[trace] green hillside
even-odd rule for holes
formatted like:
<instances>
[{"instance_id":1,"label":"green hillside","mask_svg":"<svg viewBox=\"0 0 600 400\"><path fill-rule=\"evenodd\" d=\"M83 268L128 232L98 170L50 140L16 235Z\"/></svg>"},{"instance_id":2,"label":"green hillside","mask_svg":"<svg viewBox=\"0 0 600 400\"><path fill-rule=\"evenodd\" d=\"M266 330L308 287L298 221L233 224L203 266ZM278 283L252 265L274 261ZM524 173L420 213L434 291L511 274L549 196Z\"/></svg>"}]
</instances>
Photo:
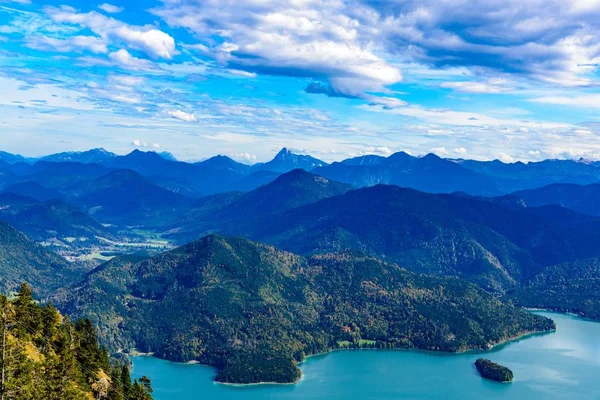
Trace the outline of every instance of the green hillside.
<instances>
[{"instance_id":1,"label":"green hillside","mask_svg":"<svg viewBox=\"0 0 600 400\"><path fill-rule=\"evenodd\" d=\"M146 260L128 257L113 260L88 274L83 282L58 292L54 299L69 315L90 317L99 327L99 334L112 351L125 351L136 348L170 360L185 361L195 360L218 368L218 381L244 383L268 381L277 382L294 382L301 376L296 364L306 356L338 347L338 342L367 343L372 347L422 349L455 352L473 349L488 349L493 345L526 333L555 329L552 320L526 313L502 303L476 286L454 278L440 278L418 275L371 257L342 254L319 255L309 259L244 239L228 238L212 235L169 252Z\"/></svg>"},{"instance_id":2,"label":"green hillside","mask_svg":"<svg viewBox=\"0 0 600 400\"><path fill-rule=\"evenodd\" d=\"M2 367L2 380L0 384L0 395L7 400L83 400L87 399L126 400L151 400L152 389L148 378L144 377L132 383L129 372L129 368L115 363L111 364L107 351L99 346L95 330L89 320L80 320L72 322L62 316L52 305L40 306L33 301L31 288L23 283L16 298L10 301L4 296L0 296L0 328L2 332L0 363Z\"/></svg>"}]
</instances>

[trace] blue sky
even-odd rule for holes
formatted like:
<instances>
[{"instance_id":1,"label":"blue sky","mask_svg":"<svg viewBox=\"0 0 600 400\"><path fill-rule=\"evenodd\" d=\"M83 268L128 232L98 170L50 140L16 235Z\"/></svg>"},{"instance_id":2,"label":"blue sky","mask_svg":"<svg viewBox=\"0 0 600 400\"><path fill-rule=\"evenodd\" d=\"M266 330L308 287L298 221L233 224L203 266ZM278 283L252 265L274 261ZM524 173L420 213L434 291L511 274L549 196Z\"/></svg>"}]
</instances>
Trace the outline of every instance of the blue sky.
<instances>
[{"instance_id":1,"label":"blue sky","mask_svg":"<svg viewBox=\"0 0 600 400\"><path fill-rule=\"evenodd\" d=\"M168 150L181 159L195 160L221 153L246 162L264 161L284 146L331 161L366 154L388 155L399 150L417 155L432 152L450 158L500 159L506 161L552 158L600 158L600 75L600 0L401 0L160 0L115 0L110 3L66 0L0 0L0 149L35 156L54 152L102 147L122 154L137 148Z\"/></svg>"}]
</instances>

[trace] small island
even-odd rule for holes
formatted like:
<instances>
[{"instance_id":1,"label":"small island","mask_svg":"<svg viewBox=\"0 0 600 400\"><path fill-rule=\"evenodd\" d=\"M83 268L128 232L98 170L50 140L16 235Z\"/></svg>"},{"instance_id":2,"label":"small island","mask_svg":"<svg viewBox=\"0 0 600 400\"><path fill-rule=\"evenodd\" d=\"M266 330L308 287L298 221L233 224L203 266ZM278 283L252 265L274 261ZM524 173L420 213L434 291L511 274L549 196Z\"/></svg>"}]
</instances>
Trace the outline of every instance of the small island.
<instances>
[{"instance_id":1,"label":"small island","mask_svg":"<svg viewBox=\"0 0 600 400\"><path fill-rule=\"evenodd\" d=\"M487 359L480 358L474 363L481 376L486 379L492 380L504 383L513 381L513 374L511 370L499 364L493 362Z\"/></svg>"}]
</instances>

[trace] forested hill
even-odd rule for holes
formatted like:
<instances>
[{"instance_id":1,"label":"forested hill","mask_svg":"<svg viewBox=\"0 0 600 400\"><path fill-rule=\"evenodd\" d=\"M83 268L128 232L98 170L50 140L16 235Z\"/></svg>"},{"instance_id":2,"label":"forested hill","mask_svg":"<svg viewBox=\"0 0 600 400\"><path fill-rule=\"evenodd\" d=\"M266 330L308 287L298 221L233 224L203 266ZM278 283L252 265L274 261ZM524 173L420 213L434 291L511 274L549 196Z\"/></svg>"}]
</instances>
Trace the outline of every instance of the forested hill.
<instances>
[{"instance_id":1,"label":"forested hill","mask_svg":"<svg viewBox=\"0 0 600 400\"><path fill-rule=\"evenodd\" d=\"M558 206L535 208L516 208L468 197L442 194L431 194L394 186L379 185L373 187L354 190L340 196L330 197L312 204L271 215L229 228L225 232L273 244L287 250L302 254L333 252L346 249L359 249L382 258L396 262L410 270L423 273L456 276L476 283L488 290L503 290L517 285L547 266L600 256L600 218L582 215Z\"/></svg>"},{"instance_id":2,"label":"forested hill","mask_svg":"<svg viewBox=\"0 0 600 400\"><path fill-rule=\"evenodd\" d=\"M11 226L0 221L0 271L0 292L7 293L18 288L21 282L28 282L40 295L45 296L60 286L72 281L79 275L66 260L34 242Z\"/></svg>"},{"instance_id":3,"label":"forested hill","mask_svg":"<svg viewBox=\"0 0 600 400\"><path fill-rule=\"evenodd\" d=\"M349 344L388 348L414 348L455 352L471 349L486 349L495 344L526 333L555 329L552 320L530 314L503 303L474 285L454 278L439 278L415 274L368 256L337 254L315 256L309 259L249 240L211 235L169 252L144 260L134 257L117 258L91 272L83 282L61 291L54 298L60 308L73 315L88 316L98 323L100 335L113 351L137 348L171 360L182 361L196 360L218 368L218 381L243 383L262 382L294 382L301 376L296 364L306 356Z\"/></svg>"},{"instance_id":4,"label":"forested hill","mask_svg":"<svg viewBox=\"0 0 600 400\"><path fill-rule=\"evenodd\" d=\"M574 313L589 318L600 320L600 258L592 258L548 267L528 280L524 284L508 293L508 297L518 304L526 307L550 309L562 312Z\"/></svg>"},{"instance_id":5,"label":"forested hill","mask_svg":"<svg viewBox=\"0 0 600 400\"><path fill-rule=\"evenodd\" d=\"M0 382L0 394L4 400L80 400L88 399L107 400L151 400L152 389L148 378L144 377L132 383L128 367L110 363L108 352L99 346L94 327L88 320L70 321L62 316L52 305L40 306L33 301L31 288L24 283L14 301L0 295L0 365L2 365L2 382Z\"/></svg>"}]
</instances>

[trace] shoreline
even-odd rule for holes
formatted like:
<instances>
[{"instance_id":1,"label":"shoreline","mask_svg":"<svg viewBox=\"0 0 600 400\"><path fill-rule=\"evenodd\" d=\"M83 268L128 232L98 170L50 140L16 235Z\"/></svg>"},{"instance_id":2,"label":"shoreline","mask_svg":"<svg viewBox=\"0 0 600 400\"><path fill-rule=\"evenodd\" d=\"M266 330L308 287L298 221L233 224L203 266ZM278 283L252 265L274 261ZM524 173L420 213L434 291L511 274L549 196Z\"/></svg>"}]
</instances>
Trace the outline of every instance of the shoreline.
<instances>
[{"instance_id":1,"label":"shoreline","mask_svg":"<svg viewBox=\"0 0 600 400\"><path fill-rule=\"evenodd\" d=\"M350 349L344 348L333 348L327 351L313 354L305 356L303 360L296 365L300 367L311 358L323 356L336 352L349 351L358 351L413 352L425 353L435 355L451 356L456 355L490 353L510 344L522 340L535 336L553 333L556 329L551 330L524 333L508 339L499 342L486 349L470 349L454 352L429 350L414 348L397 348L393 349L363 348ZM212 379L214 384L238 388L242 388L256 386L286 385L287 386L300 384L304 379L304 373L300 369L300 376L295 382L266 382L244 383L238 383L222 382ZM176 362L165 359L154 357L152 353L146 353L136 352L136 354L130 354L131 357L152 357L169 362ZM215 367L201 363L195 360L192 360L184 363L179 361L179 364L186 365L196 365L216 369ZM549 310L535 310L538 311L551 311ZM559 313L564 315L565 313Z\"/></svg>"}]
</instances>

